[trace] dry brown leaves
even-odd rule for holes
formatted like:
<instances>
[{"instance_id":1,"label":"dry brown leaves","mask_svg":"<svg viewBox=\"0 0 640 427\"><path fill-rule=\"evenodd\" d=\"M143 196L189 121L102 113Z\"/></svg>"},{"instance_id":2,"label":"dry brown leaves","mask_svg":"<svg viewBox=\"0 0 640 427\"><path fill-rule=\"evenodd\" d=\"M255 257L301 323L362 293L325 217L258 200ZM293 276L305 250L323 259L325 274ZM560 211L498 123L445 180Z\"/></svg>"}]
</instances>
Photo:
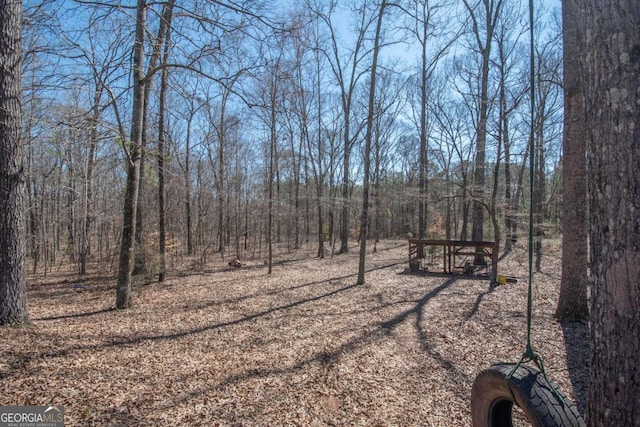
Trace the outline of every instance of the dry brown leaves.
<instances>
[{"instance_id":1,"label":"dry brown leaves","mask_svg":"<svg viewBox=\"0 0 640 427\"><path fill-rule=\"evenodd\" d=\"M351 254L316 260L313 248L281 256L270 276L262 260L246 261L242 268L228 267L225 260L216 260L200 270L177 271L165 282L136 285L133 308L119 312L111 309L115 299L114 279L96 274L85 279L61 272L29 282L29 307L33 326L0 329L0 404L63 404L68 426L177 425L255 425L470 426L469 395L475 375L495 361L517 361L524 350L526 335L526 265L522 248L509 255L501 262L501 271L520 280L489 292L487 280L460 276L407 274L407 247L405 241L380 242L377 253L368 255L366 285L356 286L357 248ZM543 271L535 276L534 344L544 361L548 375L569 395L583 403L586 385L587 325L560 326L552 317L557 296L560 251L557 245L548 245Z\"/></svg>"}]
</instances>

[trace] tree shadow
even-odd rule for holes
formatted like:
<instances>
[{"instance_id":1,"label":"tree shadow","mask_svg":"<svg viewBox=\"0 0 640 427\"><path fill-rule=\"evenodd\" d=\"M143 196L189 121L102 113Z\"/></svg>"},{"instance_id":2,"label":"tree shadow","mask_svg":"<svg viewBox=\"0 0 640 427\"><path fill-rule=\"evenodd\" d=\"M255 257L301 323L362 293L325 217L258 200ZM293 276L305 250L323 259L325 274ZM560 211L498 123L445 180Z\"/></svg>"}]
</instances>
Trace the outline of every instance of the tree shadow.
<instances>
[{"instance_id":1,"label":"tree shadow","mask_svg":"<svg viewBox=\"0 0 640 427\"><path fill-rule=\"evenodd\" d=\"M178 402L184 402L212 390L222 390L227 387L249 380L293 374L312 365L317 365L329 371L345 355L370 345L378 339L386 339L400 325L412 318L414 327L418 335L421 348L443 368L451 373L453 377L470 384L472 379L465 373L457 367L455 362L440 354L430 342L430 338L421 325L426 304L460 279L465 277L455 276L449 278L440 285L426 293L419 300L403 301L414 303L412 307L394 316L388 320L373 324L371 329L355 336L331 350L318 350L306 358L298 361L291 365L266 368L248 368L242 372L230 375L215 385L193 391L179 399L172 401L173 406ZM351 285L332 292L342 292L357 285ZM295 306L302 302L289 304L288 306Z\"/></svg>"},{"instance_id":2,"label":"tree shadow","mask_svg":"<svg viewBox=\"0 0 640 427\"><path fill-rule=\"evenodd\" d=\"M568 371L571 384L576 404L580 413L585 416L586 412L590 363L589 348L590 330L587 322L562 322L561 326L564 338Z\"/></svg>"},{"instance_id":3,"label":"tree shadow","mask_svg":"<svg viewBox=\"0 0 640 427\"><path fill-rule=\"evenodd\" d=\"M455 284L459 279L470 278L462 275L448 275L448 279L440 285L423 295L420 299L416 301L414 306L407 310L398 314L391 319L380 324L380 328L388 334L394 329L411 317L414 317L413 324L419 338L420 345L422 349L445 369L459 378L466 382L470 381L469 376L457 368L454 362L436 351L430 341L430 337L422 327L423 316L425 305L443 291ZM441 274L440 276L446 277Z\"/></svg>"},{"instance_id":4,"label":"tree shadow","mask_svg":"<svg viewBox=\"0 0 640 427\"><path fill-rule=\"evenodd\" d=\"M112 336L110 340L94 344L74 344L52 351L35 354L15 354L7 358L9 366L24 367L33 362L40 359L52 359L66 357L80 351L100 351L105 349L138 345L148 342L154 342L174 340L251 321L268 316L274 313L287 310L307 303L316 302L347 291L361 285L351 284L328 292L295 301L251 314L234 320L206 325L200 327L166 334L152 335L120 336ZM100 311L84 313L77 315L57 316L61 318L86 317L116 310L105 309ZM0 380L5 379L18 374L19 369L12 369L8 372L0 374ZM54 319L41 319L45 321Z\"/></svg>"},{"instance_id":5,"label":"tree shadow","mask_svg":"<svg viewBox=\"0 0 640 427\"><path fill-rule=\"evenodd\" d=\"M56 316L52 316L32 319L32 320L37 321L48 321L53 320L70 319L88 317L96 315L110 312L115 310L114 306L109 308L106 308L98 310L88 312L72 314Z\"/></svg>"},{"instance_id":6,"label":"tree shadow","mask_svg":"<svg viewBox=\"0 0 640 427\"><path fill-rule=\"evenodd\" d=\"M425 327L425 317L428 313L427 304L435 299L461 279L478 279L457 275L440 275L444 280L440 283L434 283L427 290L409 298L403 298L386 304L379 300L381 306L401 304L411 304L402 311L377 317L377 321L367 323L366 329L358 333L331 349L315 348L305 357L300 358L289 363L266 367L247 367L244 371L227 375L215 384L208 384L171 399L171 405L197 398L201 394L209 390L222 390L226 387L246 381L273 376L280 376L298 372L311 366L320 366L323 370L330 371L340 359L346 355L375 344L379 340L388 339L389 335L395 334L401 325L411 325L417 336L418 344L424 353L449 373L453 380L470 385L472 380L456 362L434 344L433 337ZM112 336L101 342L93 343L74 343L63 348L53 349L36 354L13 354L11 359L16 368L13 372L0 375L0 379L19 374L18 372L29 368L29 364L39 359L67 357L82 351L100 351L105 349L135 346L150 342L158 342L175 340L253 321L270 316L274 313L290 313L291 309L307 304L313 304L360 287L350 282L346 283L330 283L334 281L342 281L357 276L353 274L321 280L302 283L282 289L268 291L267 295L276 295L289 289L294 289L321 284L333 284L332 288L300 298L283 301L278 305L227 321L207 324L195 328L173 331L163 334ZM90 312L58 316L38 320L70 319L94 316L112 311L112 309L103 309ZM388 268L401 263L393 263L385 265L370 267L367 272ZM483 293L478 299L472 312L478 311ZM165 403L153 404L155 410L162 408ZM379 305L368 310L378 310Z\"/></svg>"},{"instance_id":7,"label":"tree shadow","mask_svg":"<svg viewBox=\"0 0 640 427\"><path fill-rule=\"evenodd\" d=\"M153 342L178 339L206 332L244 323L265 317L278 312L285 311L298 306L319 301L361 286L356 284L350 284L345 286L320 294L273 307L267 310L260 311L234 320L206 325L200 327L166 334L154 335L120 336L114 336L108 341L96 344L76 344L53 351L40 353L36 355L14 355L13 363L23 367L37 359L66 357L78 351L95 351L122 346L138 345L147 342ZM50 320L88 317L113 311L113 307L92 312L43 318L38 320ZM327 283L357 276L357 273L318 281L309 282L289 288L293 289L311 286L315 284ZM393 263L389 265L383 265L370 268L366 272L387 268L397 264ZM0 379L7 378L13 374L1 374ZM271 292L275 295L283 290ZM247 299L243 296L240 301Z\"/></svg>"},{"instance_id":8,"label":"tree shadow","mask_svg":"<svg viewBox=\"0 0 640 427\"><path fill-rule=\"evenodd\" d=\"M471 320L471 319L478 311L483 299L487 294L491 292L491 288L490 290L483 292L478 295L474 304L470 311L467 314L464 319L465 322Z\"/></svg>"}]
</instances>

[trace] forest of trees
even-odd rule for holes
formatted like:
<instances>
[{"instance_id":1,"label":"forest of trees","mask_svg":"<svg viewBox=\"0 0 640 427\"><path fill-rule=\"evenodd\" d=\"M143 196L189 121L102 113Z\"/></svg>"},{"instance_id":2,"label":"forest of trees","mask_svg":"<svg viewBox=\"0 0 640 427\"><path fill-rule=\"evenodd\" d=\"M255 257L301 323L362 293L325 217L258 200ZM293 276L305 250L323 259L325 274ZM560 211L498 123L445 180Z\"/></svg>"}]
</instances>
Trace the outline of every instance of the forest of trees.
<instances>
[{"instance_id":1,"label":"forest of trees","mask_svg":"<svg viewBox=\"0 0 640 427\"><path fill-rule=\"evenodd\" d=\"M531 199L535 230L536 266L540 266L541 242L572 209L562 208L561 176L570 177L571 199L590 207L572 232L579 300L586 295L586 222L590 239L592 346L588 419L590 425L638 425L638 371L640 230L638 216L638 86L640 71L640 14L631 0L563 1L563 35L559 12L535 5L534 73L530 76L527 5L515 0L369 1L309 0L298 2L188 0L184 1L0 0L0 203L0 238L1 325L27 320L23 262L33 273L44 274L61 262L72 262L83 275L90 261L117 274L116 307L131 306L131 275L143 271L162 280L175 257L182 256L268 257L270 273L274 243L292 251L304 244L317 244L319 256L349 251L358 239L409 236L493 240L508 251L516 241ZM534 187L523 185L523 176L533 172ZM561 164L579 169L563 175ZM528 169L528 159L535 154L535 167Z\"/></svg>"},{"instance_id":2,"label":"forest of trees","mask_svg":"<svg viewBox=\"0 0 640 427\"><path fill-rule=\"evenodd\" d=\"M485 240L499 239L506 250L515 242L529 189L523 184L528 156L529 111L528 40L524 5L518 1L465 2L415 0L387 6L381 19L376 84L370 109L369 93L378 8L370 2L304 1L287 7L264 1L219 2L201 1L151 3L29 0L23 5L23 130L26 165L27 232L26 249L29 270L43 274L59 262L70 260L84 273L90 260L122 273L127 270L126 252L135 248L135 271L164 275L168 256L199 255L204 261L214 253L232 258L267 257L273 242L292 250L307 242L318 246L318 255L349 251L360 236L366 128L370 121L368 238L373 239L412 236ZM560 169L562 128L561 45L559 11L538 8L535 132L538 230L553 230L560 220Z\"/></svg>"}]
</instances>

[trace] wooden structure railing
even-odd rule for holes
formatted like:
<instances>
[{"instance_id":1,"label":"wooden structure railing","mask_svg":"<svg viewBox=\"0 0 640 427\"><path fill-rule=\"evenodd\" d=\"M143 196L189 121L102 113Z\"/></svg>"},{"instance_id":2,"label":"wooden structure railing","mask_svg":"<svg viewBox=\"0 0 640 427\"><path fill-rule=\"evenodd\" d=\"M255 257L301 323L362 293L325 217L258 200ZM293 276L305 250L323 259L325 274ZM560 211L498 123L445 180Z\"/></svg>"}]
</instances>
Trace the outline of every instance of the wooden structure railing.
<instances>
[{"instance_id":1,"label":"wooden structure railing","mask_svg":"<svg viewBox=\"0 0 640 427\"><path fill-rule=\"evenodd\" d=\"M423 261L427 254L426 248L431 247L442 247L443 273L452 273L456 270L468 271L470 267L474 267L473 261L479 257L483 258L488 270L491 265L491 281L495 280L497 273L498 252L496 243L488 241L437 240L433 239L409 239L409 266L412 271L416 271L425 270ZM472 262L467 262L471 256Z\"/></svg>"}]
</instances>

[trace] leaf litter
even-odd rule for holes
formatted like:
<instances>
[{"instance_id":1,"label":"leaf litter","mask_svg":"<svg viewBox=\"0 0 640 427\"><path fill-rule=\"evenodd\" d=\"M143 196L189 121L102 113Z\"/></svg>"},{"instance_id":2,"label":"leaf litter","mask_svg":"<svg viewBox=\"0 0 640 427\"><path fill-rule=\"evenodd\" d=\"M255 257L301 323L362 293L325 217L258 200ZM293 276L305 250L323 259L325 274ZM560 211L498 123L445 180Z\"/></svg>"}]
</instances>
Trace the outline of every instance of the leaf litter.
<instances>
[{"instance_id":1,"label":"leaf litter","mask_svg":"<svg viewBox=\"0 0 640 427\"><path fill-rule=\"evenodd\" d=\"M318 260L312 247L279 254L270 276L262 259L244 260L241 268L230 267L220 258L194 270L187 260L164 282L136 283L132 308L120 311L113 309L115 280L97 272L82 278L63 267L45 277L29 277L28 285L31 325L0 329L0 405L64 405L67 426L179 425L190 426L339 426L470 426L470 391L475 376L495 361L518 361L526 343L527 270L522 246L500 261L500 272L519 279L490 291L487 278L474 276L409 273L406 241L383 241L367 256L366 284L356 287L358 250ZM534 309L532 342L543 359L548 376L584 411L588 370L588 324L560 325L553 317L558 294L561 254L557 242L547 242L542 271L534 277Z\"/></svg>"}]
</instances>

